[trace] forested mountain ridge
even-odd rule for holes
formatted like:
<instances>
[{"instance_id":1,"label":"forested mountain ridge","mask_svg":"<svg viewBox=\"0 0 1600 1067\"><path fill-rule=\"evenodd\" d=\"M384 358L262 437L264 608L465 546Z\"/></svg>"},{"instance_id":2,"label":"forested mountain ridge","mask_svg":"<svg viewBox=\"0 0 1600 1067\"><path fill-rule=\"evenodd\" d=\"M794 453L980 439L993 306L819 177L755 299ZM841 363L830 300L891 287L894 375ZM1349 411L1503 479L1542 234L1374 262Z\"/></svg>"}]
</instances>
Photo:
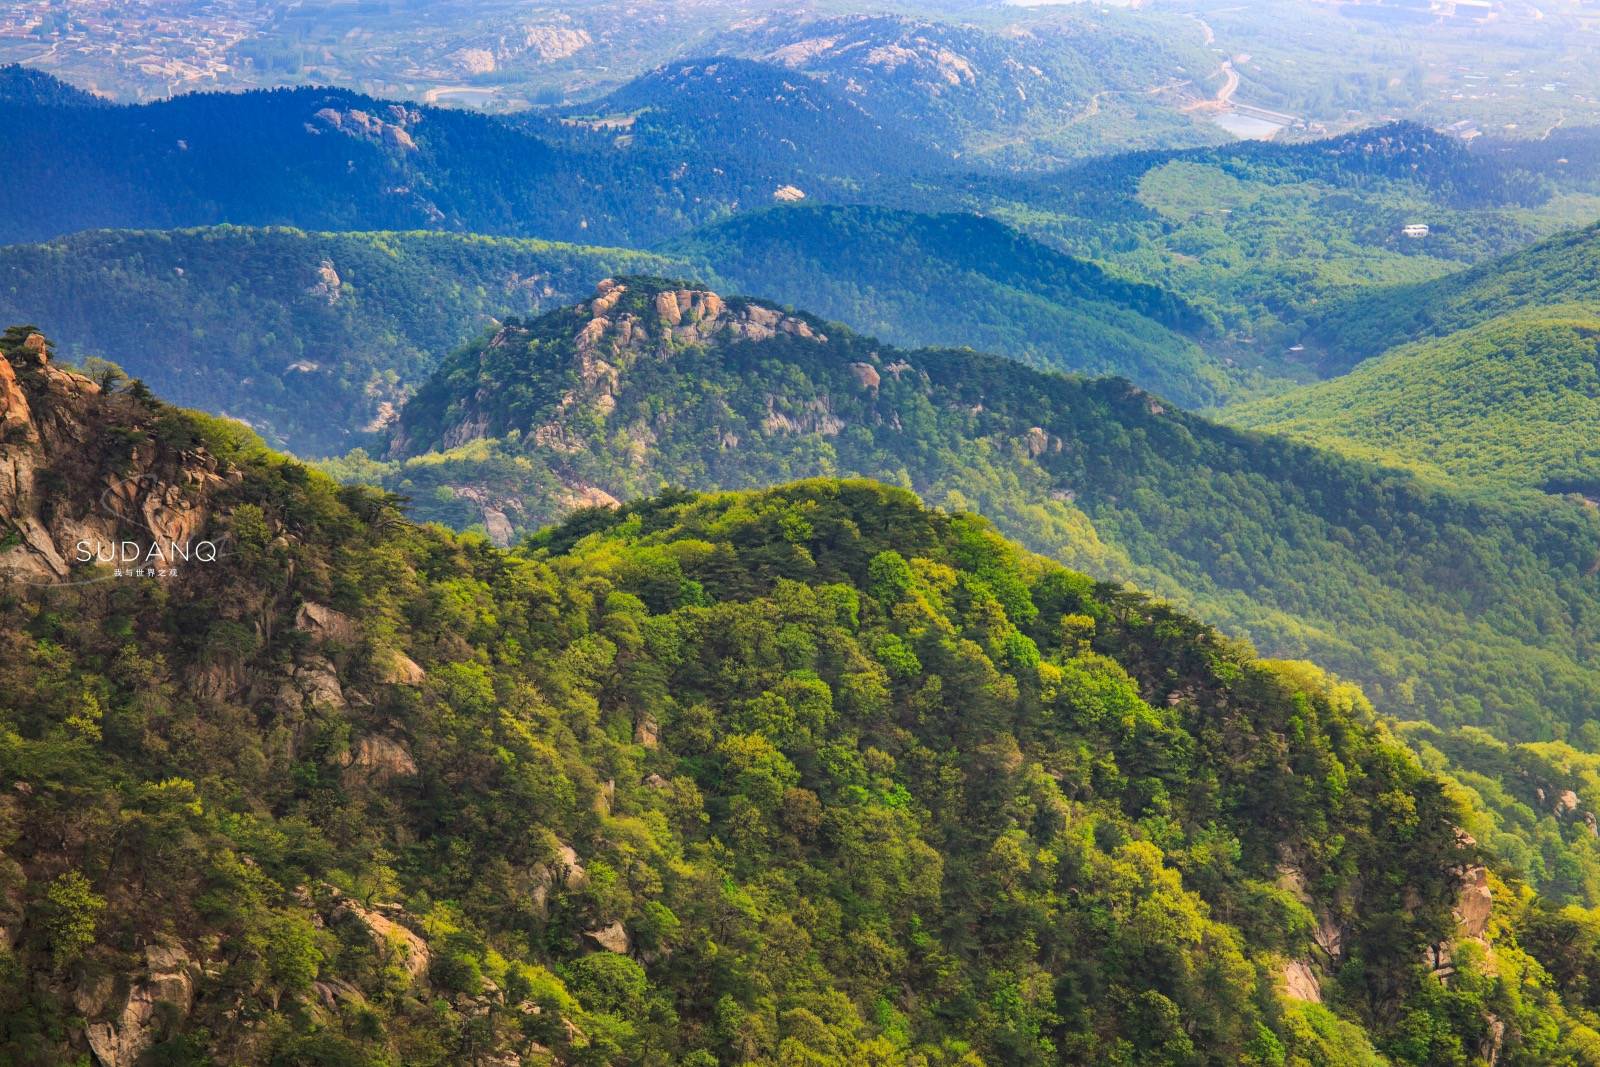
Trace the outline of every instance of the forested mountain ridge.
<instances>
[{"instance_id":1,"label":"forested mountain ridge","mask_svg":"<svg viewBox=\"0 0 1600 1067\"><path fill-rule=\"evenodd\" d=\"M475 337L500 316L532 314L571 302L589 292L597 279L618 272L671 273L685 268L680 262L641 252L533 240L431 232L327 233L225 226L185 231L98 231L4 250L0 279L0 320L34 323L56 340L64 357L77 361L90 356L111 359L173 401L240 418L275 445L306 455L338 454L385 425L443 354Z\"/></svg>"},{"instance_id":2,"label":"forested mountain ridge","mask_svg":"<svg viewBox=\"0 0 1600 1067\"><path fill-rule=\"evenodd\" d=\"M1230 393L1232 374L1198 342L1215 340L1215 322L1182 298L1160 287L1115 276L1098 264L1063 253L993 219L962 213L934 214L858 206L790 205L736 216L659 246L659 252L704 266L704 276L720 278L738 290L760 294L851 325L853 329L902 345L964 345L1009 356L1038 367L1096 375L1117 374L1192 407L1221 404Z\"/></svg>"},{"instance_id":3,"label":"forested mountain ridge","mask_svg":"<svg viewBox=\"0 0 1600 1067\"><path fill-rule=\"evenodd\" d=\"M804 187L811 177L829 181L842 177L863 183L911 173L929 174L952 167L950 159L914 136L915 126L891 125L874 117L853 95L781 65L723 56L711 56L674 62L641 76L604 98L558 112L562 124L614 134L614 143L629 150L648 150L692 159L715 154L721 168L755 180L766 180L776 173L774 160L784 160L793 181ZM549 131L550 121L543 114L531 117L536 130Z\"/></svg>"},{"instance_id":4,"label":"forested mountain ridge","mask_svg":"<svg viewBox=\"0 0 1600 1067\"><path fill-rule=\"evenodd\" d=\"M83 229L195 226L224 222L325 230L448 229L562 240L642 245L721 216L738 205L766 203L799 172L808 174L809 196L826 196L818 170L775 159L769 171L722 167L714 150L685 157L678 146L623 152L607 134L573 128L541 129L541 122L512 123L485 114L379 100L338 89L301 88L289 90L189 94L152 104L96 108L0 102L0 141L49 146L0 190L0 241L42 240Z\"/></svg>"},{"instance_id":5,"label":"forested mountain ridge","mask_svg":"<svg viewBox=\"0 0 1600 1067\"><path fill-rule=\"evenodd\" d=\"M1197 407L1232 396L1230 376L1196 344L1210 327L1187 303L1155 287L1110 276L1098 266L1057 252L993 221L966 216L790 205L709 228L651 253L522 239L428 232L330 233L228 226L176 231L98 231L5 250L0 276L0 321L33 322L53 338L66 359L108 358L174 401L243 419L273 444L310 457L343 453L383 426L440 358L500 318L532 315L579 299L612 274L689 275L811 309L901 343L967 343L1052 369L1123 376Z\"/></svg>"},{"instance_id":6,"label":"forested mountain ridge","mask_svg":"<svg viewBox=\"0 0 1600 1067\"><path fill-rule=\"evenodd\" d=\"M60 106L108 106L107 101L75 87L47 73L17 64L0 65L0 103Z\"/></svg>"},{"instance_id":7,"label":"forested mountain ridge","mask_svg":"<svg viewBox=\"0 0 1600 1067\"><path fill-rule=\"evenodd\" d=\"M377 482L410 498L415 513L511 540L582 505L652 493L665 484L697 489L754 487L814 475L865 475L910 488L937 504L980 512L1032 548L1101 576L1127 579L1192 606L1274 654L1314 659L1360 682L1394 715L1489 725L1511 738L1557 738L1583 725L1600 697L1600 667L1590 658L1600 620L1600 521L1571 500L1479 500L1284 440L1217 426L1118 379L1077 380L968 351L895 349L808 315L672 283L623 278L581 305L516 324L451 356L400 413L387 461L356 454L330 467L343 477Z\"/></svg>"},{"instance_id":8,"label":"forested mountain ridge","mask_svg":"<svg viewBox=\"0 0 1600 1067\"><path fill-rule=\"evenodd\" d=\"M1504 314L1459 330L1399 347L1360 364L1344 375L1276 397L1228 407L1220 416L1233 424L1289 434L1309 441L1497 491L1519 488L1600 498L1600 453L1592 430L1600 414L1599 305L1592 303L1542 306L1529 294L1525 310Z\"/></svg>"},{"instance_id":9,"label":"forested mountain ridge","mask_svg":"<svg viewBox=\"0 0 1600 1067\"><path fill-rule=\"evenodd\" d=\"M1478 325L1501 315L1571 304L1600 306L1600 224L1566 231L1509 254L1435 280L1414 285L1378 289L1333 305L1317 317L1307 341L1315 345L1325 372L1337 374L1403 343L1443 336Z\"/></svg>"},{"instance_id":10,"label":"forested mountain ridge","mask_svg":"<svg viewBox=\"0 0 1600 1067\"><path fill-rule=\"evenodd\" d=\"M975 25L889 14L846 14L795 20L789 13L755 20L712 39L713 49L775 62L851 92L867 112L895 128L921 131L920 137L942 152L1004 166L1038 168L1083 155L1086 150L1145 146L1154 142L1201 144L1224 139L1220 129L1197 123L1181 112L1182 104L1208 95L1220 75L1215 57L1201 45L1199 28L1181 16L1156 16L1143 24L1102 11L1092 18L1062 12L998 34Z\"/></svg>"},{"instance_id":11,"label":"forested mountain ridge","mask_svg":"<svg viewBox=\"0 0 1600 1067\"><path fill-rule=\"evenodd\" d=\"M1316 141L1288 144L1250 142L1181 151L1135 152L1089 160L1047 175L980 175L921 190L937 204L990 214L1076 255L1107 263L1120 273L1160 285L1211 311L1241 342L1236 357L1252 365L1273 362L1273 349L1301 343L1307 322L1323 320L1324 307L1370 288L1432 280L1525 245L1571 223L1563 196L1564 169L1514 152L1492 155L1471 151L1453 137L1409 123L1393 123ZM1407 239L1402 227L1419 222L1430 225L1427 239Z\"/></svg>"},{"instance_id":12,"label":"forested mountain ridge","mask_svg":"<svg viewBox=\"0 0 1600 1067\"><path fill-rule=\"evenodd\" d=\"M1361 696L1306 664L1267 663L1169 608L1019 552L973 516L928 511L911 494L869 482L810 481L754 493L667 497L579 516L514 552L406 521L384 493L336 485L220 422L55 368L43 337L15 329L0 340L7 538L0 565L38 584L0 587L0 816L0 1047L19 1066L93 1055L103 1063L421 1065L472 1061L591 1064L1046 1064L1064 1059L1151 1064L1579 1063L1600 1041L1579 998L1563 1003L1546 968L1527 952L1550 917L1490 871L1459 825L1472 813L1382 730ZM71 562L74 539L154 536L218 545L217 557L156 580Z\"/></svg>"}]
</instances>

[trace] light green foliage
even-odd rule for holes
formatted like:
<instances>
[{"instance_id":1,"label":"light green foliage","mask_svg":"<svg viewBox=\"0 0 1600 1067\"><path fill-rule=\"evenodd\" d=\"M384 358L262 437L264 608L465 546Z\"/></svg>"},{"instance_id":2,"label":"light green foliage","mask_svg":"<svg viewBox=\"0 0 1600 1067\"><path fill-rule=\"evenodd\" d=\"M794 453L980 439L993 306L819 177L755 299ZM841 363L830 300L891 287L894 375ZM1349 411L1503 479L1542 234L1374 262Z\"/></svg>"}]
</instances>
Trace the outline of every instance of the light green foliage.
<instances>
[{"instance_id":1,"label":"light green foliage","mask_svg":"<svg viewBox=\"0 0 1600 1067\"><path fill-rule=\"evenodd\" d=\"M1443 337L1406 345L1359 365L1347 375L1282 396L1227 409L1222 416L1237 425L1283 433L1377 461L1410 468L1425 476L1493 487L1600 495L1600 450L1591 431L1600 415L1600 376L1596 363L1600 321L1593 306L1571 306L1511 313Z\"/></svg>"},{"instance_id":2,"label":"light green foliage","mask_svg":"<svg viewBox=\"0 0 1600 1067\"><path fill-rule=\"evenodd\" d=\"M575 486L595 486L621 499L677 484L700 490L757 486L799 476L864 475L913 489L942 507L980 512L1029 546L1101 577L1129 580L1195 608L1272 655L1314 659L1361 683L1382 708L1398 715L1488 725L1520 738L1551 737L1582 722L1600 697L1600 673L1591 654L1600 620L1600 580L1588 571L1600 548L1600 525L1585 508L1565 499L1484 499L1271 437L1235 431L1182 412L1121 381L1081 381L968 352L894 350L832 324L806 319L827 343L786 335L754 342L722 334L656 359L648 343L617 355L611 407L566 404L585 366L574 339L591 317L564 310L512 328L497 346L479 345L452 356L406 408L399 428L410 459L334 465L346 477L372 477L410 499L417 515L465 528L484 521L483 503L448 487L470 486L526 530L567 513ZM1027 621L1028 603L1009 578L985 569L982 536L962 540L968 596L980 585L1013 625ZM649 561L651 606L682 603L691 593L684 570L707 548L685 545ZM612 311L652 326L658 281L627 279L629 290ZM984 633L986 655L1031 657L998 623ZM428 451L462 431L486 435L447 451Z\"/></svg>"},{"instance_id":3,"label":"light green foliage","mask_svg":"<svg viewBox=\"0 0 1600 1067\"><path fill-rule=\"evenodd\" d=\"M665 1062L978 1067L986 1063L1360 1063L1369 1042L1419 1065L1442 1043L1472 1041L1492 1003L1514 1044L1563 1033L1564 1007L1532 969L1522 1007L1489 999L1471 961L1443 1003L1420 967L1422 946L1450 921L1465 808L1374 724L1369 707L1312 669L1269 664L1166 606L1027 556L973 517L926 510L911 493L864 481L815 480L751 494L669 494L613 511L584 512L507 554L478 538L400 522L394 501L253 449L236 454L246 476L225 501L242 531L265 524L281 535L185 583L74 587L0 600L0 774L32 782L8 850L26 883L48 886L57 934L25 941L0 979L0 1043L19 1064L60 1061L58 1017L75 980L54 958L65 944L88 966L117 975L134 966L117 946L158 930L209 961L192 1008L163 1025L159 1056L242 1063L448 1064L540 1044L568 1063L645 1066ZM1243 922L1288 854L1344 928L1353 958L1312 1023L1276 990L1281 958L1309 951L1306 921L1272 931ZM294 630L295 605L310 600L344 611L359 634L331 643ZM342 703L282 699L291 672L322 662L340 678ZM94 746L57 728L82 692L100 693L104 738ZM260 642L192 640L194 619L265 622ZM101 413L135 435L160 420L128 396ZM219 664L252 685L200 690L185 682ZM424 677L385 681L395 648L423 667ZM94 874L52 872L61 846ZM379 740L411 759L373 762ZM629 954L597 947L623 935ZM1518 959L1512 931L1496 950Z\"/></svg>"},{"instance_id":4,"label":"light green foliage","mask_svg":"<svg viewBox=\"0 0 1600 1067\"><path fill-rule=\"evenodd\" d=\"M97 925L108 902L94 892L89 881L81 871L74 869L60 875L47 886L41 908L43 925L54 967L59 971L76 961L94 943Z\"/></svg>"}]
</instances>

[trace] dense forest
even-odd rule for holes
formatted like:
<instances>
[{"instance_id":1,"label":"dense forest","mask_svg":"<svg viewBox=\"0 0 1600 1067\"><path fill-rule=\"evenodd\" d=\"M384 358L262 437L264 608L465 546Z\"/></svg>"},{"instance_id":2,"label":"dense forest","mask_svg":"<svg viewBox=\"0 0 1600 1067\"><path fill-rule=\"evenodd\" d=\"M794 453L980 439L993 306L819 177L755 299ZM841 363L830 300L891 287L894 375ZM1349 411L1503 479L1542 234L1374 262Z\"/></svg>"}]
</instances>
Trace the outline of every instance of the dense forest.
<instances>
[{"instance_id":1,"label":"dense forest","mask_svg":"<svg viewBox=\"0 0 1600 1067\"><path fill-rule=\"evenodd\" d=\"M917 138L912 127L880 121L853 95L780 65L721 56L675 62L643 75L602 99L560 110L554 123L543 111L520 116L518 120L547 138L560 137L562 129L609 132L620 148L688 159L716 155L718 169L755 185L781 175L802 186L838 178L867 187L885 178L912 173L933 173L953 167L950 157Z\"/></svg>"},{"instance_id":2,"label":"dense forest","mask_svg":"<svg viewBox=\"0 0 1600 1067\"><path fill-rule=\"evenodd\" d=\"M1232 343L1225 356L1253 372L1297 373L1279 357L1328 305L1373 287L1429 281L1556 231L1586 204L1562 165L1537 153L1470 151L1448 135L1401 123L1296 145L1263 143L1123 153L1046 172L1015 172L978 153L952 158L928 142L929 124L873 110L874 91L852 92L825 71L713 57L664 67L591 104L503 117L378 100L333 89L187 95L136 108L54 105L24 93L0 97L0 134L8 143L50 145L0 189L0 241L41 240L88 228L201 226L220 222L327 230L437 229L645 248L783 199L990 216L1057 249L1177 294L1224 328ZM936 40L909 26L905 65L873 77L909 80L926 110L951 102L918 80L918 65L939 59ZM816 60L853 70L853 52L841 44ZM1425 242L1403 239L1401 227L1421 220L1431 226ZM911 277L947 268L906 263Z\"/></svg>"},{"instance_id":3,"label":"dense forest","mask_svg":"<svg viewBox=\"0 0 1600 1067\"><path fill-rule=\"evenodd\" d=\"M409 498L414 513L510 540L583 504L639 496L668 485L734 489L817 475L865 475L913 489L933 504L981 512L1028 546L1102 577L1126 579L1175 599L1276 655L1313 659L1359 682L1391 714L1489 726L1514 739L1561 738L1590 719L1600 687L1600 667L1590 658L1600 617L1600 521L1570 499L1488 501L1427 485L1405 474L1266 436L1229 429L1180 411L1121 379L1084 380L1032 370L1005 359L956 350L900 351L808 315L627 278L584 304L515 325L450 357L401 412L387 459L357 453L329 467L342 477L377 482Z\"/></svg>"},{"instance_id":4,"label":"dense forest","mask_svg":"<svg viewBox=\"0 0 1600 1067\"><path fill-rule=\"evenodd\" d=\"M931 214L873 208L792 205L742 214L661 246L668 256L704 265L703 277L720 278L735 289L798 306L893 342L908 345L967 345L1048 369L1126 377L1191 407L1218 404L1229 394L1228 371L1195 342L1213 333L1211 321L1182 299L1159 287L1114 276L1094 263L1063 254L996 221L959 213Z\"/></svg>"},{"instance_id":5,"label":"dense forest","mask_svg":"<svg viewBox=\"0 0 1600 1067\"><path fill-rule=\"evenodd\" d=\"M619 271L673 272L679 262L637 252L519 239L436 233L321 233L226 226L191 231L93 231L42 244L7 248L0 286L0 321L33 322L59 342L63 357L109 359L175 401L244 420L274 444L307 456L344 452L392 414L444 353L476 337L494 318L540 312L580 297L601 277Z\"/></svg>"},{"instance_id":6,"label":"dense forest","mask_svg":"<svg viewBox=\"0 0 1600 1067\"><path fill-rule=\"evenodd\" d=\"M1430 337L1442 337L1509 313L1581 303L1594 307L1600 300L1600 226L1591 225L1560 234L1503 257L1425 284L1379 289L1336 304L1319 316L1310 333L1325 373L1338 374L1397 345Z\"/></svg>"},{"instance_id":7,"label":"dense forest","mask_svg":"<svg viewBox=\"0 0 1600 1067\"><path fill-rule=\"evenodd\" d=\"M1600 447L1592 431L1600 414L1600 362L1597 358L1600 311L1593 303L1540 307L1530 298L1527 310L1503 315L1453 333L1404 346L1358 365L1348 374L1271 399L1238 405L1221 413L1230 423L1278 432L1422 472L1500 490L1516 488L1579 493L1600 499Z\"/></svg>"},{"instance_id":8,"label":"dense forest","mask_svg":"<svg viewBox=\"0 0 1600 1067\"><path fill-rule=\"evenodd\" d=\"M961 1065L1084 1062L1191 1065L1567 1064L1596 1056L1594 920L1583 911L1546 912L1484 862L1463 824L1482 817L1391 737L1358 693L1307 664L1267 662L1168 607L1020 552L973 515L927 510L910 493L871 482L816 480L744 494L670 494L615 510L587 510L512 551L405 520L388 494L334 482L264 448L235 424L161 405L141 384L103 387L53 366L42 337L17 328L2 340L7 464L42 491L4 497L2 566L33 581L0 586L0 772L14 785L0 800L0 1046L11 1063L42 1066L94 1053L102 1062L372 1066L460 1063ZM151 503L188 484L187 528L225 551L168 581L53 563L54 541L90 524L114 537L153 533ZM103 512L97 484L132 486Z\"/></svg>"},{"instance_id":9,"label":"dense forest","mask_svg":"<svg viewBox=\"0 0 1600 1067\"><path fill-rule=\"evenodd\" d=\"M770 202L775 191L805 173L808 196L848 192L841 177L831 187L819 185L817 168L778 158L768 171L722 167L722 155L709 148L687 157L673 147L620 149L610 134L567 127L558 134L539 133L542 123L509 122L480 113L388 102L337 89L300 88L240 93L194 93L147 105L89 108L0 101L0 142L44 146L0 188L0 241L40 240L87 228L196 226L223 222L325 230L442 229L576 241L644 244L720 217L738 205Z\"/></svg>"}]
</instances>

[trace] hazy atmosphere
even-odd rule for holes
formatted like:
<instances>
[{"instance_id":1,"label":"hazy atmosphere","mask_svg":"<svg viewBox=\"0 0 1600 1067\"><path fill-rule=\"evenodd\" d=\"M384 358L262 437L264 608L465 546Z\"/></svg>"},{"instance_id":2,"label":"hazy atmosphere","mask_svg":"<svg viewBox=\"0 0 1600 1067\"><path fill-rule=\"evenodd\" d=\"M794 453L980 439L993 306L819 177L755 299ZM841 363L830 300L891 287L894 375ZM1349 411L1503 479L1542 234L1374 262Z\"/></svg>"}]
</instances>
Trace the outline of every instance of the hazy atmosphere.
<instances>
[{"instance_id":1,"label":"hazy atmosphere","mask_svg":"<svg viewBox=\"0 0 1600 1067\"><path fill-rule=\"evenodd\" d=\"M208 0L0 3L0 1064L21 1067L1234 1067L1600 1067L1600 0L1126 0L1122 3L817 0Z\"/></svg>"}]
</instances>

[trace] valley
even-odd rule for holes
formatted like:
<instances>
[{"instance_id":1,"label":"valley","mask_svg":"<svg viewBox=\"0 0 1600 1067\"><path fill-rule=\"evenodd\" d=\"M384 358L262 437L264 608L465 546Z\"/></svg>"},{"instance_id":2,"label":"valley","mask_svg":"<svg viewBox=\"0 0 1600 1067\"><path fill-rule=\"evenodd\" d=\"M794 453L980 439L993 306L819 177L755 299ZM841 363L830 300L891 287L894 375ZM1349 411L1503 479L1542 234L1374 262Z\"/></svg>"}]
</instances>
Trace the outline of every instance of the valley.
<instances>
[{"instance_id":1,"label":"valley","mask_svg":"<svg viewBox=\"0 0 1600 1067\"><path fill-rule=\"evenodd\" d=\"M29 1067L1047 1067L1582 1067L1600 1062L1600 97L1591 81L1600 25L1582 2L1019 5L966 0L235 3L188 1L1 8L0 105L0 639L0 1063Z\"/></svg>"}]
</instances>

